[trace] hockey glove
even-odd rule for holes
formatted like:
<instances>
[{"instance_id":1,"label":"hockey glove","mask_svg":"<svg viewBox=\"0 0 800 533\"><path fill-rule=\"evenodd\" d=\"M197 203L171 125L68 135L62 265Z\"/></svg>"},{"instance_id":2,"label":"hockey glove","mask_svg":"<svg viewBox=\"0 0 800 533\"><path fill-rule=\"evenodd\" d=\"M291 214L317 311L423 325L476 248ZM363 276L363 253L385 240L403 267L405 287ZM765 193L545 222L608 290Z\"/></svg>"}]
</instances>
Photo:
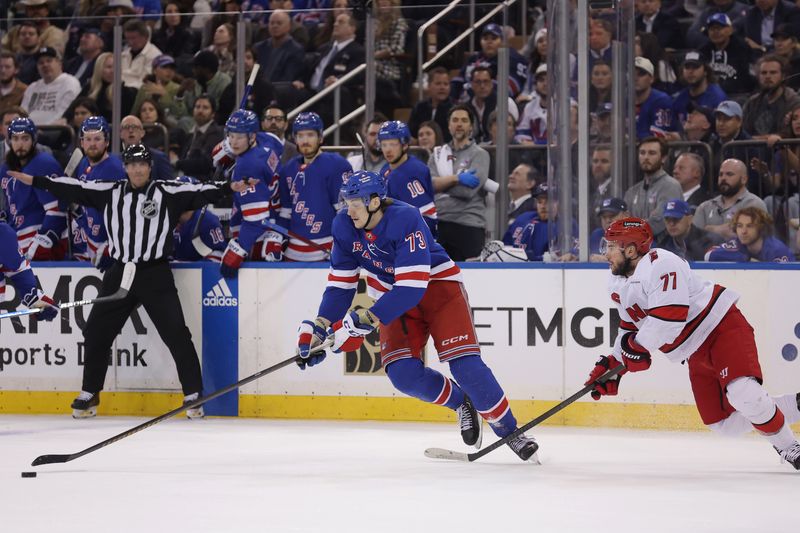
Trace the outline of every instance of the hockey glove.
<instances>
[{"instance_id":1,"label":"hockey glove","mask_svg":"<svg viewBox=\"0 0 800 533\"><path fill-rule=\"evenodd\" d=\"M220 142L212 148L212 163L215 168L222 167L225 171L232 166L236 161L236 155L233 151L227 138Z\"/></svg>"},{"instance_id":2,"label":"hockey glove","mask_svg":"<svg viewBox=\"0 0 800 533\"><path fill-rule=\"evenodd\" d=\"M327 337L326 323L318 317L315 321L304 320L298 329L298 353L302 359L297 359L297 364L303 371L307 366L313 366L320 363L325 359L326 355L324 350L312 353L310 351L321 344Z\"/></svg>"},{"instance_id":3,"label":"hockey glove","mask_svg":"<svg viewBox=\"0 0 800 533\"><path fill-rule=\"evenodd\" d=\"M39 232L35 235L26 255L29 259L38 261L43 260L50 260L54 259L53 254L53 248L55 243L59 241L57 234L51 230L43 234Z\"/></svg>"},{"instance_id":4,"label":"hockey glove","mask_svg":"<svg viewBox=\"0 0 800 533\"><path fill-rule=\"evenodd\" d=\"M368 309L361 308L350 312L341 320L333 324L328 331L328 335L333 335L334 339L331 350L335 353L356 351L363 343L365 337L374 330L377 324L377 320Z\"/></svg>"},{"instance_id":5,"label":"hockey glove","mask_svg":"<svg viewBox=\"0 0 800 533\"><path fill-rule=\"evenodd\" d=\"M627 370L631 372L635 372L647 370L651 365L651 357L649 352L642 346L636 342L635 338L636 332L626 332L621 339L621 354Z\"/></svg>"},{"instance_id":6,"label":"hockey glove","mask_svg":"<svg viewBox=\"0 0 800 533\"><path fill-rule=\"evenodd\" d=\"M589 378L584 385L594 384L594 389L591 393L592 399L598 400L605 395L613 396L618 394L618 389L621 376L628 371L624 370L613 377L602 383L595 381L609 370L619 366L620 362L612 355L608 356L601 356L596 363L594 368L591 372Z\"/></svg>"},{"instance_id":7,"label":"hockey glove","mask_svg":"<svg viewBox=\"0 0 800 533\"><path fill-rule=\"evenodd\" d=\"M284 236L274 231L269 231L266 235L263 246L263 256L265 261L270 262L278 262L282 261L283 253L283 247L285 240Z\"/></svg>"},{"instance_id":8,"label":"hockey glove","mask_svg":"<svg viewBox=\"0 0 800 533\"><path fill-rule=\"evenodd\" d=\"M50 297L45 295L35 288L32 288L26 295L22 296L21 300L24 305L30 309L41 308L42 310L36 315L36 319L40 321L51 321L57 316L60 309L54 301Z\"/></svg>"},{"instance_id":9,"label":"hockey glove","mask_svg":"<svg viewBox=\"0 0 800 533\"><path fill-rule=\"evenodd\" d=\"M457 177L458 177L459 184L466 186L470 188L476 188L481 183L473 168L468 170L464 170L458 173Z\"/></svg>"},{"instance_id":10,"label":"hockey glove","mask_svg":"<svg viewBox=\"0 0 800 533\"><path fill-rule=\"evenodd\" d=\"M231 239L228 244L223 256L220 268L221 275L226 278L236 278L238 274L239 269L247 256L247 252L239 243L236 239Z\"/></svg>"},{"instance_id":11,"label":"hockey glove","mask_svg":"<svg viewBox=\"0 0 800 533\"><path fill-rule=\"evenodd\" d=\"M93 265L102 273L104 273L115 264L115 259L110 256L108 252L108 244L107 243L98 247L92 259Z\"/></svg>"}]
</instances>

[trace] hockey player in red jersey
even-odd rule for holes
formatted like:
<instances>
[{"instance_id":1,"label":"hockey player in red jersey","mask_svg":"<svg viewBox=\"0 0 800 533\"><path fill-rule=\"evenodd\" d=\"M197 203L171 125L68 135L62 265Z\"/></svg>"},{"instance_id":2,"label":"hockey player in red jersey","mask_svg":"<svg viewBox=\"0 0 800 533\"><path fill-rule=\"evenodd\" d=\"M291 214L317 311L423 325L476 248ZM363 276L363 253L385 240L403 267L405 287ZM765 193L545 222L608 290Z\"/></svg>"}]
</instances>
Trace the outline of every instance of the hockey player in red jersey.
<instances>
[{"instance_id":1,"label":"hockey player in red jersey","mask_svg":"<svg viewBox=\"0 0 800 533\"><path fill-rule=\"evenodd\" d=\"M387 198L386 181L375 172L357 171L347 178L341 189L347 208L336 215L332 226L333 244L328 282L316 319L303 321L299 329L298 348L301 368L322 362L324 352L310 353L310 349L332 336L334 352L357 350L369 334L380 324L381 361L391 382L399 391L422 400L449 408L457 412L463 440L467 445L480 446L482 425L477 413L487 421L499 437L508 436L518 428L504 392L489 368L483 362L459 268L434 239L418 208ZM448 364L454 380L424 366L421 357L429 336L433 337L440 361ZM361 268L367 272L368 293L377 301L371 308L349 311L357 287ZM522 434L507 443L521 459L534 461L538 443Z\"/></svg>"},{"instance_id":2,"label":"hockey player in red jersey","mask_svg":"<svg viewBox=\"0 0 800 533\"><path fill-rule=\"evenodd\" d=\"M687 362L692 389L700 416L704 424L712 430L726 436L736 436L755 429L767 439L785 460L800 471L800 446L788 424L800 421L800 395L791 394L772 398L762 386L762 376L753 330L736 305L739 295L722 286L703 279L692 272L689 263L667 250L649 248L654 238L648 222L638 218L626 218L614 222L605 232L604 252L610 265L609 293L619 312L621 333L615 341L614 355L602 356L590 374L587 385L622 361L626 369L614 379L595 386L592 396L597 400L603 395L616 395L623 373L644 371L650 367L653 355L665 357L673 362Z\"/></svg>"}]
</instances>

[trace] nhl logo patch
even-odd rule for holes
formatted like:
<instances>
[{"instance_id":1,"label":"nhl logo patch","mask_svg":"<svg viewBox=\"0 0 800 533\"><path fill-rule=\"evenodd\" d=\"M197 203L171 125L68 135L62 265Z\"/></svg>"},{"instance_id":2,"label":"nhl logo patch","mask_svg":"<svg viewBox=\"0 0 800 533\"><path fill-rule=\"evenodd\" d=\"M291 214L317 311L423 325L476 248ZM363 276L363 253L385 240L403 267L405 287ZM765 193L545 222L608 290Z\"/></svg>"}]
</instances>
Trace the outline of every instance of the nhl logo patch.
<instances>
[{"instance_id":1,"label":"nhl logo patch","mask_svg":"<svg viewBox=\"0 0 800 533\"><path fill-rule=\"evenodd\" d=\"M151 219L157 216L159 208L158 203L154 200L150 199L143 202L140 210L140 214L147 219Z\"/></svg>"}]
</instances>

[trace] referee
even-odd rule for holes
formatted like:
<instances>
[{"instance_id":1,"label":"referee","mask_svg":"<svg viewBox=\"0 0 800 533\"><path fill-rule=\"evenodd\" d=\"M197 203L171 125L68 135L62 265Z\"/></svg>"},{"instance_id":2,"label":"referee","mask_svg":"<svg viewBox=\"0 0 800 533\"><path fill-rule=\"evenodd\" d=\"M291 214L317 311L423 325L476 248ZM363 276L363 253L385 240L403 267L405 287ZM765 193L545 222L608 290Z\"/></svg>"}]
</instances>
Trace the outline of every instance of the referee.
<instances>
[{"instance_id":1,"label":"referee","mask_svg":"<svg viewBox=\"0 0 800 533\"><path fill-rule=\"evenodd\" d=\"M108 366L108 354L114 340L137 304L143 305L175 361L184 396L184 403L196 400L202 391L201 369L189 330L186 326L174 281L168 261L173 249L173 231L181 213L218 201L233 192L240 192L252 184L246 182L193 184L189 183L151 180L152 155L144 145L129 145L122 154L127 180L85 182L69 177L51 178L10 171L9 175L27 184L50 192L60 199L96 208L102 213L114 265L105 272L99 296L114 294L120 285L124 263L132 262L137 265L136 274L128 295L122 300L94 305L83 331L85 355L82 390L71 406L74 418L95 417ZM203 411L201 406L186 412L190 418L202 418Z\"/></svg>"}]
</instances>

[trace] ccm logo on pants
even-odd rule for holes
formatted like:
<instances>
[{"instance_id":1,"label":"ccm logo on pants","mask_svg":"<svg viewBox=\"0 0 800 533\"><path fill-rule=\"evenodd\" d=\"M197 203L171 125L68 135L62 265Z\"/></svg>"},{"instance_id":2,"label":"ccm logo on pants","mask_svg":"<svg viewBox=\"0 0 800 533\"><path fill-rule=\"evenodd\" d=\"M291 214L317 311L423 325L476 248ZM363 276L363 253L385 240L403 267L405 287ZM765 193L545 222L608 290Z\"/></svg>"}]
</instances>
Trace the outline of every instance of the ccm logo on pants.
<instances>
[{"instance_id":1,"label":"ccm logo on pants","mask_svg":"<svg viewBox=\"0 0 800 533\"><path fill-rule=\"evenodd\" d=\"M460 341L467 340L469 339L469 335L459 335L442 341L441 345L444 346L454 344Z\"/></svg>"}]
</instances>

